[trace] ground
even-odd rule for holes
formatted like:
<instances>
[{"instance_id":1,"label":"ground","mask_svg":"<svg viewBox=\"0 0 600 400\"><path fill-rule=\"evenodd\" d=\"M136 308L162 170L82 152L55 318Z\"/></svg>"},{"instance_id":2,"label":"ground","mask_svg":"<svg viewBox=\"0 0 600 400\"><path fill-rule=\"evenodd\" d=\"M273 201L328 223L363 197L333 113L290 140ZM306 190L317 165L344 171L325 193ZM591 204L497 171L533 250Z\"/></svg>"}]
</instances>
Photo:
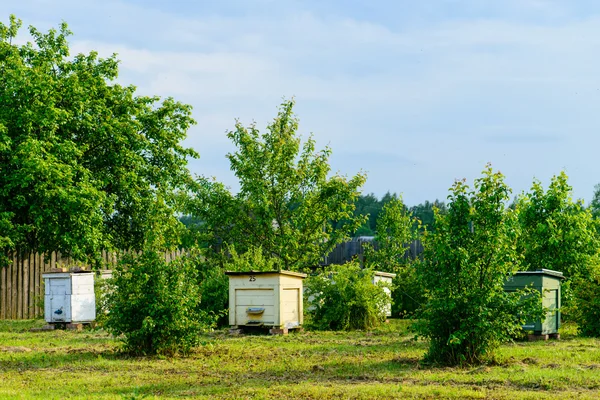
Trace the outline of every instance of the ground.
<instances>
[{"instance_id":1,"label":"ground","mask_svg":"<svg viewBox=\"0 0 600 400\"><path fill-rule=\"evenodd\" d=\"M100 330L29 332L30 327L43 325L43 321L0 321L0 399L38 398L51 399L78 398L118 399L193 398L256 398L279 399L283 398L336 399L411 398L480 398L501 399L600 398L600 340L576 338L573 325L564 327L561 341L511 343L503 346L494 365L465 368L437 368L424 366L419 362L426 349L426 342L415 341L408 328L410 321L394 320L381 329L371 332L333 333L305 332L282 336L252 335L232 336L225 330L206 335L201 346L187 357L175 358L147 357L129 357L118 352L119 342Z\"/></svg>"}]
</instances>

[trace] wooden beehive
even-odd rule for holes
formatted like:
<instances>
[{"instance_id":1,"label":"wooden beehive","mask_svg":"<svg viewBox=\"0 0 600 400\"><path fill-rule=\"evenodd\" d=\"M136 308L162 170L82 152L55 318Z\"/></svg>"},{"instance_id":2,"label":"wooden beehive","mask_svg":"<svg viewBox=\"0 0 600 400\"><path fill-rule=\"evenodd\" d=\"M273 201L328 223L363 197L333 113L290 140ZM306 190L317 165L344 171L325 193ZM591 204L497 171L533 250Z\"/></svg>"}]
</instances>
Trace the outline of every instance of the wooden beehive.
<instances>
[{"instance_id":1,"label":"wooden beehive","mask_svg":"<svg viewBox=\"0 0 600 400\"><path fill-rule=\"evenodd\" d=\"M532 330L535 335L557 335L561 322L561 316L560 312L561 304L561 282L564 278L562 272L545 269L541 269L536 271L520 271L508 279L504 286L505 290L510 292L527 287L532 287L541 293L543 307L549 310L544 320L529 321L522 327L526 330Z\"/></svg>"},{"instance_id":2,"label":"wooden beehive","mask_svg":"<svg viewBox=\"0 0 600 400\"><path fill-rule=\"evenodd\" d=\"M234 328L249 326L256 326L276 328L286 330L300 327L303 322L303 280L307 274L287 271L278 271L256 272L251 271L247 272L225 272L229 277L229 324Z\"/></svg>"},{"instance_id":3,"label":"wooden beehive","mask_svg":"<svg viewBox=\"0 0 600 400\"><path fill-rule=\"evenodd\" d=\"M95 320L96 314L94 286L94 274L91 272L52 272L42 274L45 286L44 308L45 320L49 323L80 323L91 322Z\"/></svg>"}]
</instances>

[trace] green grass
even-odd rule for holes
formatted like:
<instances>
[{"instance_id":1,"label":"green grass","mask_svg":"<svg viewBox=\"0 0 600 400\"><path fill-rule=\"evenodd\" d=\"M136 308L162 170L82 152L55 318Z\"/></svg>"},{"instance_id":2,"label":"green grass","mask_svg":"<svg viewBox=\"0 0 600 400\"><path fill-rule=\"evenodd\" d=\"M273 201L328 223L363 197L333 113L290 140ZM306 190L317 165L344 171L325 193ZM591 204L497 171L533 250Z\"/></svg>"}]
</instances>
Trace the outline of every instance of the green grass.
<instances>
[{"instance_id":1,"label":"green grass","mask_svg":"<svg viewBox=\"0 0 600 400\"><path fill-rule=\"evenodd\" d=\"M560 341L514 343L503 346L494 365L468 368L436 368L423 366L418 362L426 350L426 343L413 341L406 321L393 321L378 331L341 333L331 332L306 332L274 337L265 335L231 336L225 330L203 337L205 344L186 358L130 357L118 353L118 342L100 330L29 332L31 327L44 325L42 321L0 321L0 399L38 398L51 399L80 398L121 399L189 398L254 398L259 399L304 398L315 399L428 398L517 399L596 398L600 397L600 340L574 337L574 327L565 326Z\"/></svg>"}]
</instances>

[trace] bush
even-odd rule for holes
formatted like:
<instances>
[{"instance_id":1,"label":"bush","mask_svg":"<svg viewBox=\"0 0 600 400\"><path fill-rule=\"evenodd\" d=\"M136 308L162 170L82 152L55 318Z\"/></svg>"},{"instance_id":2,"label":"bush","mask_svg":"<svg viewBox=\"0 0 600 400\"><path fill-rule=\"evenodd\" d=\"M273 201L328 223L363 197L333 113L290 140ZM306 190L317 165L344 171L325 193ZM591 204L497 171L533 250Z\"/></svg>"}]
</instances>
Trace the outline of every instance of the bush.
<instances>
[{"instance_id":1,"label":"bush","mask_svg":"<svg viewBox=\"0 0 600 400\"><path fill-rule=\"evenodd\" d=\"M384 292L384 283L373 284L374 271L370 268L362 269L356 262L328 268L318 275L307 278L305 282L305 297L306 303L305 312L309 315L305 324L308 328L320 330L335 330L372 329L381 324L386 318L386 310L391 298Z\"/></svg>"},{"instance_id":2,"label":"bush","mask_svg":"<svg viewBox=\"0 0 600 400\"><path fill-rule=\"evenodd\" d=\"M423 289L418 279L416 272L416 263L423 262L420 260L416 260L400 267L393 271L397 274L393 281L392 298L393 302L392 309L392 315L404 318L411 318L420 306L425 302Z\"/></svg>"},{"instance_id":3,"label":"bush","mask_svg":"<svg viewBox=\"0 0 600 400\"><path fill-rule=\"evenodd\" d=\"M531 291L508 293L504 292L504 283L518 268L519 257L515 251L518 231L515 213L506 207L510 191L499 172L495 174L488 165L483 177L475 181L475 186L472 191L463 181L457 181L451 190L448 212L443 216L435 209L436 233L424 235L424 262L416 264L419 279L425 291L426 302L419 311L419 322L414 326L420 335L429 339L429 350L426 356L427 361L450 365L476 364L492 360L497 347L521 331L521 325L529 319L540 318L542 314L540 296Z\"/></svg>"},{"instance_id":4,"label":"bush","mask_svg":"<svg viewBox=\"0 0 600 400\"><path fill-rule=\"evenodd\" d=\"M186 353L199 343L199 334L212 328L217 317L212 313L201 309L201 297L195 256L184 256L167 264L163 256L153 251L145 251L139 256L126 256L113 272L111 289L105 292L104 307L109 310L104 326L106 330L114 335L122 338L126 350L135 354L157 354L174 355L178 353Z\"/></svg>"},{"instance_id":5,"label":"bush","mask_svg":"<svg viewBox=\"0 0 600 400\"><path fill-rule=\"evenodd\" d=\"M573 311L573 316L578 326L578 331L580 335L590 337L600 337L600 276L589 279L580 279L575 286L574 297L575 306L571 308Z\"/></svg>"},{"instance_id":6,"label":"bush","mask_svg":"<svg viewBox=\"0 0 600 400\"><path fill-rule=\"evenodd\" d=\"M198 276L198 288L200 296L202 300L201 307L202 310L216 317L216 326L221 327L228 325L227 317L229 292L228 285L228 279L223 268L217 263L210 259L201 259L196 263Z\"/></svg>"}]
</instances>

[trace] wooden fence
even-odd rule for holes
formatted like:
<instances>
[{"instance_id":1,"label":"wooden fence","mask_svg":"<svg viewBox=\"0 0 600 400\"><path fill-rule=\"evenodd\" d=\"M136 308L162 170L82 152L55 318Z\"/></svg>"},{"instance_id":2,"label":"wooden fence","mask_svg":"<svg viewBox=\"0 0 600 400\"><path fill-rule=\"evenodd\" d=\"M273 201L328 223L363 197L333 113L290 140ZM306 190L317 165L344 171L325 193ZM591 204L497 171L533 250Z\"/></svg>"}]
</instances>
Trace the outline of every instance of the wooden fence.
<instances>
[{"instance_id":1,"label":"wooden fence","mask_svg":"<svg viewBox=\"0 0 600 400\"><path fill-rule=\"evenodd\" d=\"M67 257L63 257L58 253L53 252L45 257L38 253L23 254L13 253L12 262L6 267L0 267L0 319L28 319L37 318L43 316L44 283L41 275L52 268L80 266L86 265ZM110 269L116 264L118 257L116 253L102 252L103 269ZM184 251L179 250L165 253L165 259L169 261L182 255Z\"/></svg>"},{"instance_id":2,"label":"wooden fence","mask_svg":"<svg viewBox=\"0 0 600 400\"><path fill-rule=\"evenodd\" d=\"M373 237L358 237L346 242L343 242L336 246L332 252L323 259L321 265L339 264L343 264L357 258L362 263L364 255L363 243L371 243L377 248L378 246ZM404 256L404 258L416 259L423 251L423 244L418 240L413 240L410 244L406 244L406 250Z\"/></svg>"}]
</instances>

